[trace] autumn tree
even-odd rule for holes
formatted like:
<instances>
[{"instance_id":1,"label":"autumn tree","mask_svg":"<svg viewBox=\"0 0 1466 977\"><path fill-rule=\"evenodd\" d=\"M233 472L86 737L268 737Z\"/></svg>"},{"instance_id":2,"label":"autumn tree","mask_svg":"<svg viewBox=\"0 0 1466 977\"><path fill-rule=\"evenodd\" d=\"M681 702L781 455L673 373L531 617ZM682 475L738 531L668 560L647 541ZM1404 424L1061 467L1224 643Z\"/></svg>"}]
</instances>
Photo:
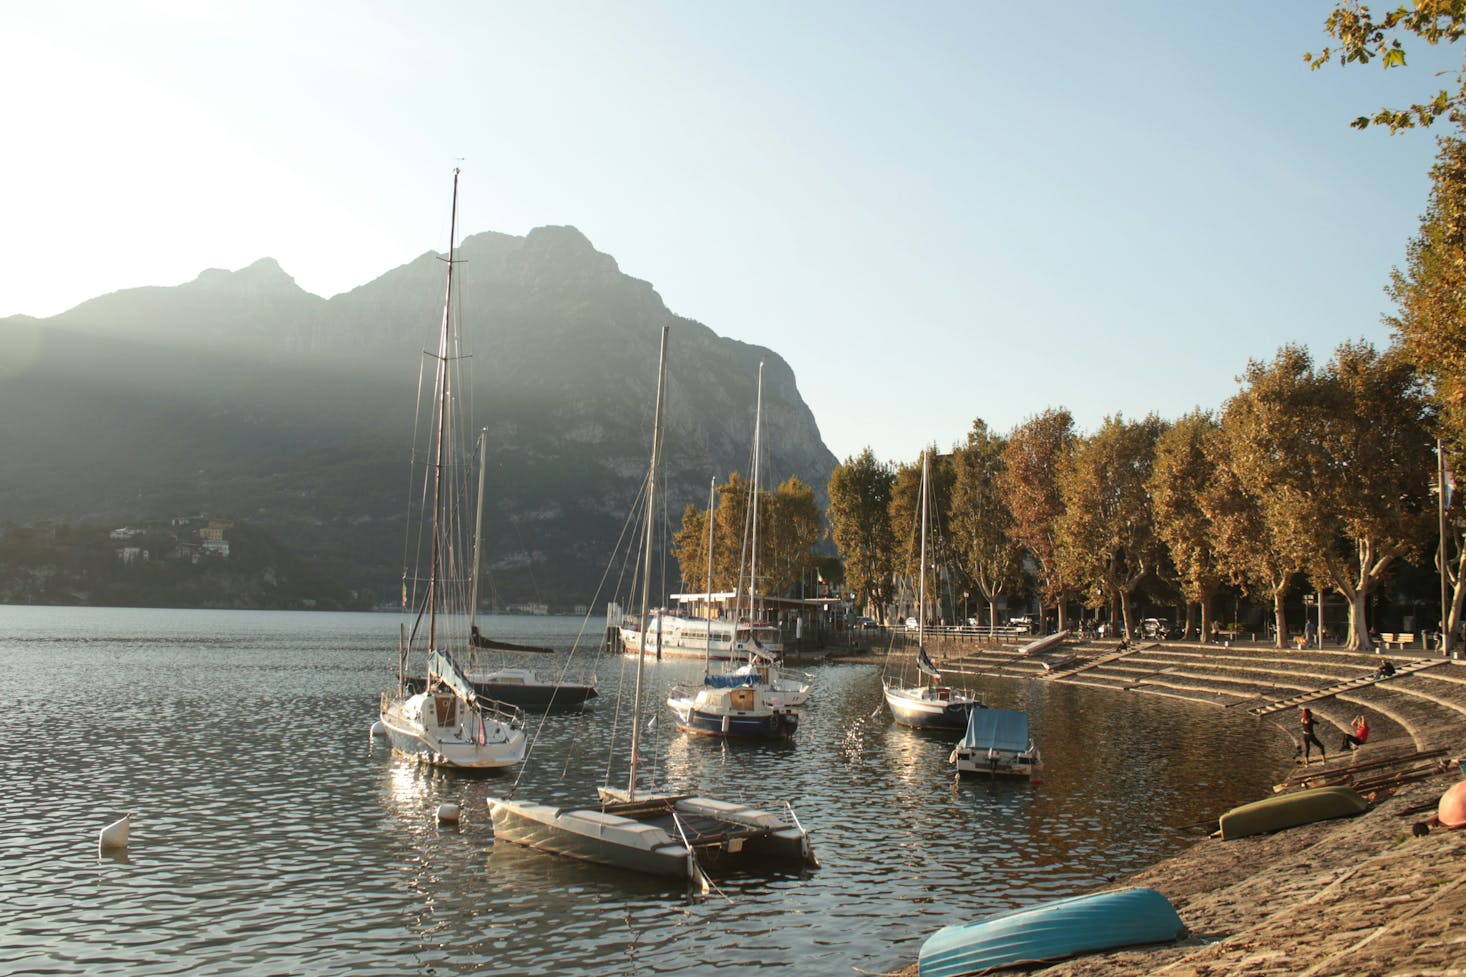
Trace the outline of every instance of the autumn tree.
<instances>
[{"instance_id":1,"label":"autumn tree","mask_svg":"<svg viewBox=\"0 0 1466 977\"><path fill-rule=\"evenodd\" d=\"M1431 172L1432 188L1419 233L1407 246L1405 269L1393 269L1388 293L1397 306L1396 314L1385 319L1393 328L1402 351L1420 375L1428 380L1439 415L1442 440L1459 450L1466 445L1466 215L1466 141L1454 138L1441 140L1437 161Z\"/></svg>"},{"instance_id":2,"label":"autumn tree","mask_svg":"<svg viewBox=\"0 0 1466 977\"><path fill-rule=\"evenodd\" d=\"M1333 392L1336 408L1331 412L1328 439L1338 497L1328 504L1328 514L1335 520L1333 546L1321 546L1314 552L1310 573L1315 581L1324 582L1350 602L1351 647L1358 647L1366 626L1366 603L1397 561L1417 556L1434 510L1429 498L1429 486L1434 466L1426 424L1426 407L1409 365L1397 356L1377 353L1368 343L1341 343L1323 374Z\"/></svg>"},{"instance_id":3,"label":"autumn tree","mask_svg":"<svg viewBox=\"0 0 1466 977\"><path fill-rule=\"evenodd\" d=\"M1244 377L1245 388L1228 403L1221 425L1230 464L1273 538L1304 566L1314 584L1336 590L1350 606L1349 647L1358 648L1366 631L1365 602L1397 560L1416 553L1425 526L1430 460L1423 402L1407 365L1399 357L1379 355L1368 343L1343 343L1323 370L1315 370L1307 351L1297 346L1284 346L1271 364L1251 362ZM1279 642L1287 632L1280 602L1276 608Z\"/></svg>"},{"instance_id":4,"label":"autumn tree","mask_svg":"<svg viewBox=\"0 0 1466 977\"><path fill-rule=\"evenodd\" d=\"M1020 548L1013 538L1013 520L999 486L1002 471L1006 439L992 432L982 419L975 419L964 444L953 452L952 463L954 471L949 520L954 557L988 606L989 625L996 624L995 603L1018 581L1020 572Z\"/></svg>"},{"instance_id":5,"label":"autumn tree","mask_svg":"<svg viewBox=\"0 0 1466 977\"><path fill-rule=\"evenodd\" d=\"M1061 495L1064 507L1056 523L1060 562L1067 579L1086 589L1090 607L1106 604L1117 609L1126 634L1133 633L1131 595L1162 558L1162 544L1155 531L1149 490L1157 440L1164 426L1154 413L1140 421L1126 421L1118 415L1106 418L1099 429L1090 436L1076 440L1073 451L1061 469Z\"/></svg>"},{"instance_id":6,"label":"autumn tree","mask_svg":"<svg viewBox=\"0 0 1466 977\"><path fill-rule=\"evenodd\" d=\"M891 583L895 560L895 540L892 534L889 510L895 475L890 466L877 461L869 447L859 455L848 459L833 470L828 488L830 534L844 562L847 586L855 593L857 605L869 613L877 608L884 609L891 597Z\"/></svg>"},{"instance_id":7,"label":"autumn tree","mask_svg":"<svg viewBox=\"0 0 1466 977\"><path fill-rule=\"evenodd\" d=\"M1149 486L1156 532L1167 548L1183 595L1188 604L1185 635L1193 634L1193 607L1200 605L1199 634L1204 644L1211 633L1210 603L1226 579L1216 542L1217 533L1203 505L1204 495L1217 479L1216 445L1217 425L1211 413L1197 409L1174 422L1159 437Z\"/></svg>"},{"instance_id":8,"label":"autumn tree","mask_svg":"<svg viewBox=\"0 0 1466 977\"><path fill-rule=\"evenodd\" d=\"M1466 32L1466 0L1419 0L1409 5L1401 4L1376 19L1368 6L1353 0L1340 0L1325 21L1325 30L1338 41L1316 54L1304 54L1305 61L1314 71L1335 60L1341 65L1369 63L1378 58L1386 70L1406 67L1405 39L1412 35L1431 46L1456 43ZM1466 69L1455 72L1453 83L1440 89L1427 100L1401 109L1381 108L1372 117L1360 116L1350 124L1362 130L1372 124L1386 126L1393 132L1418 126L1426 127L1443 117L1459 125L1466 124Z\"/></svg>"},{"instance_id":9,"label":"autumn tree","mask_svg":"<svg viewBox=\"0 0 1466 977\"><path fill-rule=\"evenodd\" d=\"M677 562L683 587L693 591L749 591L752 570L751 485L735 470L725 484L716 487L717 506L713 528L713 580L711 586L707 582L708 511L689 505L684 512L681 527L674 535L672 553ZM774 492L758 491L758 593L783 594L792 590L815 564L814 548L821 537L820 513L812 489L792 476Z\"/></svg>"},{"instance_id":10,"label":"autumn tree","mask_svg":"<svg viewBox=\"0 0 1466 977\"><path fill-rule=\"evenodd\" d=\"M1012 538L1027 550L1037 565L1040 591L1045 601L1058 607L1058 625L1061 630L1068 627L1066 602L1073 596L1073 585L1066 577L1059 558L1057 524L1064 507L1060 489L1060 472L1074 446L1075 436L1072 417L1066 408L1047 410L1026 420L1011 432L1003 453L1003 468L999 478L1000 491L1013 518Z\"/></svg>"}]
</instances>

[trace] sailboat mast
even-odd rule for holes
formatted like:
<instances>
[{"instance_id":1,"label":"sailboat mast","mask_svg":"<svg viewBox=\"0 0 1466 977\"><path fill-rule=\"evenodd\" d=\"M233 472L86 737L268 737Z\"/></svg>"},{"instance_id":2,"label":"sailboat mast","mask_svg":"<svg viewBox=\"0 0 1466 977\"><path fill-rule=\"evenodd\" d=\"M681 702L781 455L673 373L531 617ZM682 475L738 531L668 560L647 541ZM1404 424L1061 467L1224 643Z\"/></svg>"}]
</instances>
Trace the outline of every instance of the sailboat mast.
<instances>
[{"instance_id":1,"label":"sailboat mast","mask_svg":"<svg viewBox=\"0 0 1466 977\"><path fill-rule=\"evenodd\" d=\"M712 478L710 482L708 521L706 596L706 626L707 630L705 650L705 672L710 662L711 650L712 597L713 589L713 564L714 526L715 512L714 505L716 485L716 478Z\"/></svg>"},{"instance_id":2,"label":"sailboat mast","mask_svg":"<svg viewBox=\"0 0 1466 977\"><path fill-rule=\"evenodd\" d=\"M752 623L759 619L760 613L757 604L758 590L757 575L758 529L758 506L760 475L760 456L761 420L764 361L760 360L757 385L755 424L753 444L751 503L752 523L750 551L750 626L749 637L751 646L753 637Z\"/></svg>"},{"instance_id":3,"label":"sailboat mast","mask_svg":"<svg viewBox=\"0 0 1466 977\"><path fill-rule=\"evenodd\" d=\"M636 779L639 756L640 724L639 720L643 675L647 641L650 581L654 537L655 501L662 431L663 397L668 336L669 327L663 326L661 338L652 445L645 510L645 544L643 558L643 572L639 622L642 634L641 649L638 655L632 716L631 755L628 789L628 799L635 800Z\"/></svg>"},{"instance_id":4,"label":"sailboat mast","mask_svg":"<svg viewBox=\"0 0 1466 977\"><path fill-rule=\"evenodd\" d=\"M929 452L924 450L921 485L921 523L918 624L918 648L924 644L924 630L926 605L925 586L925 574L927 563L928 501Z\"/></svg>"},{"instance_id":5,"label":"sailboat mast","mask_svg":"<svg viewBox=\"0 0 1466 977\"><path fill-rule=\"evenodd\" d=\"M431 522L431 560L427 595L429 611L428 649L437 650L436 631L436 616L440 600L441 566L444 548L442 538L445 528L441 517L450 395L448 366L450 350L451 303L456 234L456 208L460 170L455 167L453 174L453 189L444 305L437 360L436 390L438 397L436 442L434 456L432 517Z\"/></svg>"},{"instance_id":6,"label":"sailboat mast","mask_svg":"<svg viewBox=\"0 0 1466 977\"><path fill-rule=\"evenodd\" d=\"M479 575L481 566L482 527L486 469L487 428L481 430L479 437L479 471L473 557L470 590L469 613L470 635L476 625L476 617L478 602Z\"/></svg>"}]
</instances>

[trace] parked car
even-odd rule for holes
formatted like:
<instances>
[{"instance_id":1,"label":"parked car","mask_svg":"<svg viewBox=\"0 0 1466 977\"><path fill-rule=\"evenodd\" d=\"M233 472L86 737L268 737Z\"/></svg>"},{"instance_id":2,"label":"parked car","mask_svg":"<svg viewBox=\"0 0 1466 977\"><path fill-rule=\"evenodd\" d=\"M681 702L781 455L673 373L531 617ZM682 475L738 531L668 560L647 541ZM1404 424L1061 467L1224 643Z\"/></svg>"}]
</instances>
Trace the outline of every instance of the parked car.
<instances>
[{"instance_id":1,"label":"parked car","mask_svg":"<svg viewBox=\"0 0 1466 977\"><path fill-rule=\"evenodd\" d=\"M917 617L907 617L904 622L906 630L911 631L918 630L920 627Z\"/></svg>"},{"instance_id":2,"label":"parked car","mask_svg":"<svg viewBox=\"0 0 1466 977\"><path fill-rule=\"evenodd\" d=\"M868 617L860 617L856 623L856 627L863 630L880 629L879 623Z\"/></svg>"},{"instance_id":3,"label":"parked car","mask_svg":"<svg viewBox=\"0 0 1466 977\"><path fill-rule=\"evenodd\" d=\"M1155 618L1146 618L1141 621L1141 631L1144 637L1165 639L1170 631L1170 622Z\"/></svg>"},{"instance_id":4,"label":"parked car","mask_svg":"<svg viewBox=\"0 0 1466 977\"><path fill-rule=\"evenodd\" d=\"M1032 633L1033 629L1033 622L1031 617L1027 615L1019 615L1021 616L1010 617L1008 622L1010 627L1021 629L1028 633Z\"/></svg>"}]
</instances>

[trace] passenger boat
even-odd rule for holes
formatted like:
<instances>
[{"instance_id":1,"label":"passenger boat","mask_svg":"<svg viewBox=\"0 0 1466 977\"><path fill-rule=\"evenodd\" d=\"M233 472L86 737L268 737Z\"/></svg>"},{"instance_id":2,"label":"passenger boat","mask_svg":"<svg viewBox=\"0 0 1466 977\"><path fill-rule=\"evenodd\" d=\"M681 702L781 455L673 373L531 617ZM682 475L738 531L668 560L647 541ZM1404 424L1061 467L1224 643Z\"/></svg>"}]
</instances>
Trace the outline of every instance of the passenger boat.
<instances>
[{"instance_id":1,"label":"passenger boat","mask_svg":"<svg viewBox=\"0 0 1466 977\"><path fill-rule=\"evenodd\" d=\"M971 711L965 737L952 751L948 761L954 764L958 775L980 775L1013 777L1031 779L1043 769L1038 747L1030 740L1027 712L994 708L979 708Z\"/></svg>"},{"instance_id":2,"label":"passenger boat","mask_svg":"<svg viewBox=\"0 0 1466 977\"><path fill-rule=\"evenodd\" d=\"M994 915L973 924L944 927L925 941L919 953L918 977L962 977L998 969L1052 961L1089 952L1173 941L1186 936L1186 929L1171 903L1160 893L1148 888L1133 888L1061 899Z\"/></svg>"},{"instance_id":3,"label":"passenger boat","mask_svg":"<svg viewBox=\"0 0 1466 977\"><path fill-rule=\"evenodd\" d=\"M623 649L627 655L647 654L655 658L692 658L731 661L743 660L756 651L778 657L783 651L780 630L770 622L696 618L664 610L652 610L640 619L648 622L644 630L639 623L621 626L619 633Z\"/></svg>"},{"instance_id":4,"label":"passenger boat","mask_svg":"<svg viewBox=\"0 0 1466 977\"><path fill-rule=\"evenodd\" d=\"M1223 840L1230 840L1284 829L1313 822L1356 815L1368 809L1368 802L1351 786L1328 786L1280 794L1234 808L1221 816L1219 826Z\"/></svg>"}]
</instances>

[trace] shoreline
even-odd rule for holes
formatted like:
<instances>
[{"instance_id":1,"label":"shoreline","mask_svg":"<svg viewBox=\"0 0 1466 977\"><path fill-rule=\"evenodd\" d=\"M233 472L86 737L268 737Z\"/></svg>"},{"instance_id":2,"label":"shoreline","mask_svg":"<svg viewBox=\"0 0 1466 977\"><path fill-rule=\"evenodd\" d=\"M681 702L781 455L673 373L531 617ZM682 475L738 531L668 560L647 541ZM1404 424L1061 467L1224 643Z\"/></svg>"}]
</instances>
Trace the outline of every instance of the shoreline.
<instances>
[{"instance_id":1,"label":"shoreline","mask_svg":"<svg viewBox=\"0 0 1466 977\"><path fill-rule=\"evenodd\" d=\"M1401 653L1386 654L1395 665L1425 663L1417 672L1358 685L1383 656L1360 652L1282 650L1259 644L1144 643L1117 659L1115 642L1067 644L1062 655L1079 659L1078 671L1046 670L1041 660L1026 660L1010 647L976 647L943 643L940 665L953 681L972 675L1074 682L1134 694L1155 694L1191 700L1200 708L1247 709L1284 729L1298 743L1298 706L1307 704L1320 721L1320 737L1332 749L1355 712L1367 714L1377 729L1366 745L1346 759L1331 751L1327 766L1291 764L1292 776L1278 787L1298 787L1306 770L1310 783L1348 781L1373 803L1364 814L1226 842L1212 835L1125 878L1090 889L1097 892L1144 885L1170 898L1190 933L1177 943L1094 953L1024 970L1032 977L1122 977L1156 974L1207 977L1223 974L1466 977L1466 938L1459 921L1466 917L1466 830L1433 829L1419 837L1411 829L1432 816L1441 793L1463 777L1455 759L1466 753L1466 669L1461 662ZM1434 755L1392 765L1390 758L1416 757L1424 751ZM903 977L918 977L915 963L896 972ZM880 660L881 650L849 660ZM1406 772L1417 778L1390 783Z\"/></svg>"}]
</instances>

